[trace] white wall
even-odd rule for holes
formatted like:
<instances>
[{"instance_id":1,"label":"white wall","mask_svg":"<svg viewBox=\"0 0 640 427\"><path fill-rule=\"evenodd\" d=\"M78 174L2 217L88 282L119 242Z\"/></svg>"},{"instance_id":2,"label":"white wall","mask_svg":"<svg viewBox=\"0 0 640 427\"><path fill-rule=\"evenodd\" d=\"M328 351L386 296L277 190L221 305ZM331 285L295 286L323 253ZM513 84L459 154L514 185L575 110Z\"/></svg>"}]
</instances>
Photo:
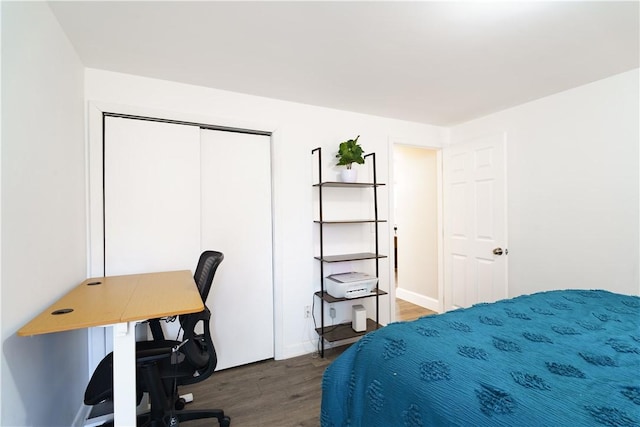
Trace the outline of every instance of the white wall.
<instances>
[{"instance_id":1,"label":"white wall","mask_svg":"<svg viewBox=\"0 0 640 427\"><path fill-rule=\"evenodd\" d=\"M483 134L507 131L508 226L509 234L509 295L514 296L539 290L562 288L598 288L630 294L639 294L639 73L637 69L519 106L451 128L451 143L458 143Z\"/></svg>"},{"instance_id":2,"label":"white wall","mask_svg":"<svg viewBox=\"0 0 640 427\"><path fill-rule=\"evenodd\" d=\"M206 123L274 131L273 145L274 265L276 309L276 358L286 358L314 351L316 337L311 320L304 320L304 307L312 304L312 293L319 288L319 264L314 259L314 233L317 227L312 221L316 216L312 184L316 182L316 158L311 156L311 150L320 145L323 149L323 172L325 180L335 180L338 172L334 157L339 142L360 135L359 141L367 153L376 151L378 171L378 181L388 183L388 162L389 138L400 137L409 144L442 146L446 135L446 129L438 127L328 109L188 85L87 68L85 76L87 101L125 105L146 113L183 119L200 120ZM389 218L388 192L386 188L380 192L380 217ZM388 253L391 236L385 226L380 240L382 253ZM389 262L383 261L381 265L384 287L388 290ZM388 321L389 304L386 296L381 305L381 320ZM361 167L360 180L366 180L368 170L366 165Z\"/></svg>"},{"instance_id":3,"label":"white wall","mask_svg":"<svg viewBox=\"0 0 640 427\"><path fill-rule=\"evenodd\" d=\"M83 67L46 3L21 2L2 2L2 198L1 344L2 348L1 385L2 394L0 424L4 426L67 426L71 424L79 407L87 380L86 331L80 331L32 337L18 337L15 332L31 319L84 278L86 273L86 255L83 114Z\"/></svg>"}]
</instances>

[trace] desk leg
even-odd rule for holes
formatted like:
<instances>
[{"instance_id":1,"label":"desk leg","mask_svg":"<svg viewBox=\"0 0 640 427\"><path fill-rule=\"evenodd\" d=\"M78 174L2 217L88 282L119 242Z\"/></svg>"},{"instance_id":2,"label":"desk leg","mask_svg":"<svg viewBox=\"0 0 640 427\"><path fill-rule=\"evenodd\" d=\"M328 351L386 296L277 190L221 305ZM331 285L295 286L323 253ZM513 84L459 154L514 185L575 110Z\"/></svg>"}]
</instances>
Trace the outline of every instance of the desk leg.
<instances>
[{"instance_id":1,"label":"desk leg","mask_svg":"<svg viewBox=\"0 0 640 427\"><path fill-rule=\"evenodd\" d=\"M135 322L114 324L113 336L114 400L114 421L116 427L130 427L136 425L136 384L135 341Z\"/></svg>"}]
</instances>

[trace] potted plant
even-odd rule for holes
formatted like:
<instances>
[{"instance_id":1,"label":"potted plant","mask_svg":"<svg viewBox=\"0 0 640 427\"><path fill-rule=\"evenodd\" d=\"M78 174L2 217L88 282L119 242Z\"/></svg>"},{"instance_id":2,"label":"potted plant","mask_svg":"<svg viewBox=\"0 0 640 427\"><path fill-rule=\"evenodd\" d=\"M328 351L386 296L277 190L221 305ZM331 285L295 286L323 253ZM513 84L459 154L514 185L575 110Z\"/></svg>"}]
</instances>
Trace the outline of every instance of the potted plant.
<instances>
[{"instance_id":1,"label":"potted plant","mask_svg":"<svg viewBox=\"0 0 640 427\"><path fill-rule=\"evenodd\" d=\"M357 171L351 167L353 163L364 164L363 151L362 147L358 143L359 134L355 139L350 139L340 143L338 152L335 157L339 159L337 166L346 166L346 168L341 171L341 180L344 182L355 182L357 177Z\"/></svg>"}]
</instances>

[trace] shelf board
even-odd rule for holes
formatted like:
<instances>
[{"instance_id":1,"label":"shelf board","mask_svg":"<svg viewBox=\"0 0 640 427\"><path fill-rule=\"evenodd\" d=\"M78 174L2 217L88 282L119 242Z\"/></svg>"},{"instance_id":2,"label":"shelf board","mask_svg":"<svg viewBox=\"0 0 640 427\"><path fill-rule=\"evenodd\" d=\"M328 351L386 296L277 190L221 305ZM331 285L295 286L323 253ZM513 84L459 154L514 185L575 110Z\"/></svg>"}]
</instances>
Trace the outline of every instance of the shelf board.
<instances>
[{"instance_id":1,"label":"shelf board","mask_svg":"<svg viewBox=\"0 0 640 427\"><path fill-rule=\"evenodd\" d=\"M323 224L345 224L368 223L385 223L388 221L386 220L364 219L355 219L353 220L324 220L322 221L318 220L314 220L314 223Z\"/></svg>"},{"instance_id":2,"label":"shelf board","mask_svg":"<svg viewBox=\"0 0 640 427\"><path fill-rule=\"evenodd\" d=\"M357 332L352 329L352 325L350 322L337 325L325 326L323 335L322 328L316 328L316 332L325 340L329 342L334 342L365 335L367 333L374 331L384 326L378 324L371 319L367 318L367 328L366 332Z\"/></svg>"},{"instance_id":3,"label":"shelf board","mask_svg":"<svg viewBox=\"0 0 640 427\"><path fill-rule=\"evenodd\" d=\"M320 291L315 292L316 296L323 299L326 303L332 303L360 299L378 296L387 295L387 292L377 289L369 294L352 298L340 298L334 297L329 294L325 291L324 292Z\"/></svg>"},{"instance_id":4,"label":"shelf board","mask_svg":"<svg viewBox=\"0 0 640 427\"><path fill-rule=\"evenodd\" d=\"M324 182L312 185L315 187L323 187L346 188L367 188L383 186L386 184L382 183L362 183L358 182L354 183L347 183L343 182L327 181L329 182Z\"/></svg>"},{"instance_id":5,"label":"shelf board","mask_svg":"<svg viewBox=\"0 0 640 427\"><path fill-rule=\"evenodd\" d=\"M378 259L387 258L387 256L373 253L354 253L352 254L330 255L322 257L316 256L315 259L328 263L337 262L354 261L372 259Z\"/></svg>"}]
</instances>

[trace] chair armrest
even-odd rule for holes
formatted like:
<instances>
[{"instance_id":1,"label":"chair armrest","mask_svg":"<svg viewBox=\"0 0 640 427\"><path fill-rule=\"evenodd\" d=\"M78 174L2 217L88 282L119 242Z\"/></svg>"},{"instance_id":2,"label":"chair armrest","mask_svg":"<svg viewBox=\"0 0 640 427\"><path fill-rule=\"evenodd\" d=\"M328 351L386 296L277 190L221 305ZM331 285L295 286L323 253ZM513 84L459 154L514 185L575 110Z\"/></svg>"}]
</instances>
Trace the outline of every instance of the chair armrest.
<instances>
[{"instance_id":1,"label":"chair armrest","mask_svg":"<svg viewBox=\"0 0 640 427\"><path fill-rule=\"evenodd\" d=\"M157 341L165 339L163 331L160 322L161 318L156 318L152 319L149 319L149 326L152 333L153 339Z\"/></svg>"},{"instance_id":2,"label":"chair armrest","mask_svg":"<svg viewBox=\"0 0 640 427\"><path fill-rule=\"evenodd\" d=\"M177 317L175 316L168 316L166 317L149 319L146 321L149 325L152 335L154 341L160 341L165 340L164 333L161 325L161 321L166 323L170 323L175 321Z\"/></svg>"}]
</instances>

